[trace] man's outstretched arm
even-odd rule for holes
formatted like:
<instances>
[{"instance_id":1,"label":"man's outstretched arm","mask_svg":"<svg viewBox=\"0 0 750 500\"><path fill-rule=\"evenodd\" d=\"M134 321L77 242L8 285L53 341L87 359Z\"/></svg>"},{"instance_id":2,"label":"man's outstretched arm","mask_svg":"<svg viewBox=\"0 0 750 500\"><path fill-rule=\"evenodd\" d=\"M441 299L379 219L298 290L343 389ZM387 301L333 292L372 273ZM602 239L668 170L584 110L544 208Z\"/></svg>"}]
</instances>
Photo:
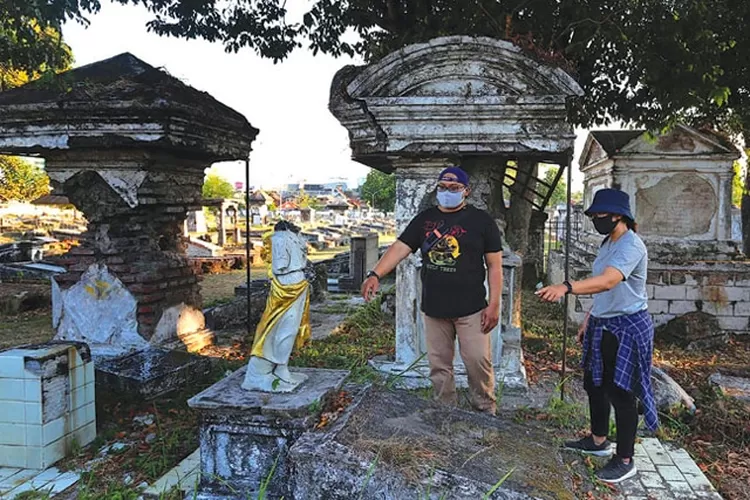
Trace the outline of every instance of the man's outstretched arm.
<instances>
[{"instance_id":1,"label":"man's outstretched arm","mask_svg":"<svg viewBox=\"0 0 750 500\"><path fill-rule=\"evenodd\" d=\"M379 287L379 278L383 278L394 270L398 264L412 253L412 249L407 245L398 239L391 245L383 256L372 270L378 277L373 276L365 280L362 285L362 294L366 301L371 300L377 292Z\"/></svg>"}]
</instances>

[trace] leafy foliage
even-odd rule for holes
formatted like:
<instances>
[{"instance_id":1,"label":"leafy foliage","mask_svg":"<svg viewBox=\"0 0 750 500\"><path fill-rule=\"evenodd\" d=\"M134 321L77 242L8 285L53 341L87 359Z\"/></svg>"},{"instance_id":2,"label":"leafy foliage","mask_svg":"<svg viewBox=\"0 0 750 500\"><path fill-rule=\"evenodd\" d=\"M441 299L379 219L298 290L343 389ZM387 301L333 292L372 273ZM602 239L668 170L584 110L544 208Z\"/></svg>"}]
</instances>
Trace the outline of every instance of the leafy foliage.
<instances>
[{"instance_id":1,"label":"leafy foliage","mask_svg":"<svg viewBox=\"0 0 750 500\"><path fill-rule=\"evenodd\" d=\"M360 189L362 200L372 204L375 208L387 211L393 211L395 207L396 193L396 180L394 175L385 174L375 170L371 170L368 174Z\"/></svg>"},{"instance_id":2,"label":"leafy foliage","mask_svg":"<svg viewBox=\"0 0 750 500\"><path fill-rule=\"evenodd\" d=\"M73 61L71 49L62 41L59 22L49 12L55 10L55 6L34 1L0 0L0 92L15 87L42 76L68 69Z\"/></svg>"},{"instance_id":3,"label":"leafy foliage","mask_svg":"<svg viewBox=\"0 0 750 500\"><path fill-rule=\"evenodd\" d=\"M555 187L549 201L548 206L555 206L559 204L565 204L567 199L567 183L562 177ZM551 185L554 181L558 171L558 167L548 167L543 180L547 183Z\"/></svg>"},{"instance_id":4,"label":"leafy foliage","mask_svg":"<svg viewBox=\"0 0 750 500\"><path fill-rule=\"evenodd\" d=\"M742 135L750 145L750 32L745 25L750 16L750 2L731 0L611 0L604 2L581 0L314 0L305 11L288 12L286 0L207 0L202 2L179 0L111 0L123 4L143 4L154 16L147 29L161 35L221 42L229 52L249 47L261 56L279 62L304 45L315 53L360 55L370 62L406 45L445 35L486 36L510 41L535 58L561 67L573 74L585 91L585 96L569 107L570 120L576 125L588 127L615 119L655 130L680 122L699 127L707 126ZM32 35L31 20L35 20L42 29L58 28L67 20L86 22L85 15L100 10L99 0L0 0L0 54L8 53L18 69L37 68L41 62L50 63L40 55L55 54L59 59L60 49ZM746 250L750 252L750 195L743 196Z\"/></svg>"},{"instance_id":5,"label":"leafy foliage","mask_svg":"<svg viewBox=\"0 0 750 500\"><path fill-rule=\"evenodd\" d=\"M18 157L6 156L0 156L0 200L31 201L49 193L49 179L43 170L34 164L28 161Z\"/></svg>"},{"instance_id":6,"label":"leafy foliage","mask_svg":"<svg viewBox=\"0 0 750 500\"><path fill-rule=\"evenodd\" d=\"M234 189L230 182L216 173L208 173L205 179L202 191L203 198L208 199L215 199L219 198L223 199L232 198L234 195Z\"/></svg>"},{"instance_id":7,"label":"leafy foliage","mask_svg":"<svg viewBox=\"0 0 750 500\"><path fill-rule=\"evenodd\" d=\"M750 36L743 23L750 13L749 3L730 0L614 0L602 3L583 0L472 0L460 3L453 0L315 0L306 12L289 12L283 0L185 2L181 0L112 0L124 4L143 4L155 15L147 29L162 35L221 42L229 52L248 46L262 56L279 62L305 43L312 51L336 55L357 53L370 62L405 45L445 35L466 34L510 40L538 58L562 66L574 73L587 94L581 105L570 110L575 123L586 126L616 118L657 128L679 118L695 124L721 122L744 130L750 97L746 91L750 67ZM85 22L85 15L99 10L98 0L60 0L23 2L0 0L0 12L10 30L22 31L24 19L36 18L43 28L60 26L67 19ZM36 42L26 60L39 62L32 57L46 47ZM20 62L24 44L12 44Z\"/></svg>"}]
</instances>

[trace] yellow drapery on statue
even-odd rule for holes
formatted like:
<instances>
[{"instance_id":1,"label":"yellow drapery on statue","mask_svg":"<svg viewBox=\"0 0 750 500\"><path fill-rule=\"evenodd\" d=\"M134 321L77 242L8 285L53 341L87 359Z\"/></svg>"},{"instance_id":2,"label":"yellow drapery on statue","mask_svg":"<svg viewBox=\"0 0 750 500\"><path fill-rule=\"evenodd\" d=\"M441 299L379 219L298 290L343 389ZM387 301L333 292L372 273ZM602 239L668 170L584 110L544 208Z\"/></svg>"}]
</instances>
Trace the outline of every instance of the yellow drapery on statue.
<instances>
[{"instance_id":1,"label":"yellow drapery on statue","mask_svg":"<svg viewBox=\"0 0 750 500\"><path fill-rule=\"evenodd\" d=\"M251 355L263 358L263 348L267 335L301 295L308 291L309 283L305 280L293 285L282 285L276 278L272 276L269 294L264 312L256 329ZM295 347L300 348L311 335L309 316L310 294L306 293L305 303L298 333L295 342Z\"/></svg>"}]
</instances>

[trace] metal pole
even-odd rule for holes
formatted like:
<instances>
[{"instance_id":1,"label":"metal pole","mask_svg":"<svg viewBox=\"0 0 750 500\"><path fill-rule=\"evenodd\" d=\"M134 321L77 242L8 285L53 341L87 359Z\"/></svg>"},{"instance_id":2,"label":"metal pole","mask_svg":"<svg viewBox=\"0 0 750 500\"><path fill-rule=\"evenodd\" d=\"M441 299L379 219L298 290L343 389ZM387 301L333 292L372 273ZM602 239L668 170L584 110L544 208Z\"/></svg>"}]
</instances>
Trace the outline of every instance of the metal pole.
<instances>
[{"instance_id":1,"label":"metal pole","mask_svg":"<svg viewBox=\"0 0 750 500\"><path fill-rule=\"evenodd\" d=\"M251 246L249 237L250 229L250 209L249 200L250 202L249 179L250 172L249 165L249 157L245 161L245 199L246 225L245 223L246 235L245 249L246 255L246 300L247 320L246 325L248 340L251 333Z\"/></svg>"},{"instance_id":2,"label":"metal pole","mask_svg":"<svg viewBox=\"0 0 750 500\"><path fill-rule=\"evenodd\" d=\"M571 199L572 169L572 159L569 158L567 168L567 200L565 242L565 257L564 276L566 281L569 280L570 254L572 203ZM560 398L564 402L567 358L568 330L568 310L570 294L565 294L564 299L563 339L561 380L560 389L561 393Z\"/></svg>"}]
</instances>

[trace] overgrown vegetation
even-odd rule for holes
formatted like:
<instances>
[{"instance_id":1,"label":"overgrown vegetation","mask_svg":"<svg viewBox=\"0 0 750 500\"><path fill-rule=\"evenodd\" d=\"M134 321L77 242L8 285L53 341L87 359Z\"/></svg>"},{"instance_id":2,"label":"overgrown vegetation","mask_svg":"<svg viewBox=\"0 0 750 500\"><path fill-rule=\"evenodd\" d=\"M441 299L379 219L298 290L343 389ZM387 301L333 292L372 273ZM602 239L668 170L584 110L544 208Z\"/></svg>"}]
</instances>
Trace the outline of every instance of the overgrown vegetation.
<instances>
[{"instance_id":1,"label":"overgrown vegetation","mask_svg":"<svg viewBox=\"0 0 750 500\"><path fill-rule=\"evenodd\" d=\"M330 336L310 343L292 355L291 364L296 366L321 367L339 369L349 369L359 373L367 367L368 360L379 355L394 355L395 337L395 330L387 315L381 310L382 296L354 310Z\"/></svg>"}]
</instances>

